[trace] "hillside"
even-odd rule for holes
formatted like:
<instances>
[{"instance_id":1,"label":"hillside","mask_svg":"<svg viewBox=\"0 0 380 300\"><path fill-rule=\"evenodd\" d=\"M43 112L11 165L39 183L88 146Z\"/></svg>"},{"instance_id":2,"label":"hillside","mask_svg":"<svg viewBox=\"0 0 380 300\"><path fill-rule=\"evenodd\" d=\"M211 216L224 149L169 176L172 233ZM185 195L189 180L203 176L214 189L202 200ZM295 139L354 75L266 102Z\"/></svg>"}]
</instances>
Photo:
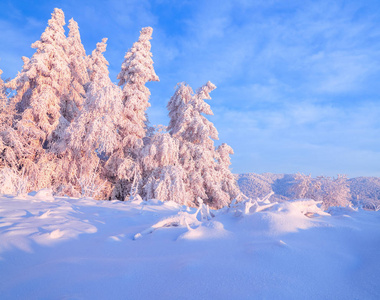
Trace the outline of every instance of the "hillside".
<instances>
[{"instance_id":1,"label":"hillside","mask_svg":"<svg viewBox=\"0 0 380 300\"><path fill-rule=\"evenodd\" d=\"M268 194L272 191L274 192L270 199L273 202L277 201L278 202L291 199L292 196L289 192L290 187L294 184L294 174L280 174L264 173L262 174L250 173L244 174L236 174L237 181L241 191L247 196L254 199L258 197L260 198ZM347 181L351 195L351 201L356 205L360 204L369 209L375 209L380 207L380 178L376 177L358 177L356 178L352 178Z\"/></svg>"}]
</instances>

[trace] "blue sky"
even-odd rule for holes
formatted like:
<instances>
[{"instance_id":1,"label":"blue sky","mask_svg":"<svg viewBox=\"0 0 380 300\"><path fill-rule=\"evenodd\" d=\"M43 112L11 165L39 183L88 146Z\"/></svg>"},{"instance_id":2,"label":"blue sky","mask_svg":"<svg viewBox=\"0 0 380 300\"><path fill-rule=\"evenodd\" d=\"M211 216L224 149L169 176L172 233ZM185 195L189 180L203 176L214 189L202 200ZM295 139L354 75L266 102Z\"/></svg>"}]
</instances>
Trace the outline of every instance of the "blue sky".
<instances>
[{"instance_id":1,"label":"blue sky","mask_svg":"<svg viewBox=\"0 0 380 300\"><path fill-rule=\"evenodd\" d=\"M232 168L235 173L251 172L296 173L331 176L341 173L350 176L380 176L380 6L378 0L358 1L270 1L250 1L246 0L224 1L147 1L143 0L129 1L81 1L77 0L53 1L18 1L0 0L0 68L4 71L3 78L15 76L22 66L21 56L30 56L35 52L29 45L40 38L54 7L63 8L67 22L72 17L79 23L82 40L88 54L103 37L109 37L106 57L110 63L110 75L115 82L125 53L138 38L140 29L145 26L153 26L152 50L155 69L161 81L148 84L152 94L148 113L153 124L168 124L166 105L177 83L185 81L195 89L210 80L218 87L212 94L213 99L209 102L214 112L211 118L219 132L220 142L225 142L233 147Z\"/></svg>"}]
</instances>

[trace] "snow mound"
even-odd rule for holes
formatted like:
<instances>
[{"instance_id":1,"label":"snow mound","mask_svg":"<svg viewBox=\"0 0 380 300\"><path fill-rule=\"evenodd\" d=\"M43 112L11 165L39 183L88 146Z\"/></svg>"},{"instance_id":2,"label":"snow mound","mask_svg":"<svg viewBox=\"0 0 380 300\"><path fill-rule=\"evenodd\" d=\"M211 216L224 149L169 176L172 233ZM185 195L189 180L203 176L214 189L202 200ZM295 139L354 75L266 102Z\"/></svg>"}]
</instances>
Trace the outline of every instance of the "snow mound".
<instances>
[{"instance_id":1,"label":"snow mound","mask_svg":"<svg viewBox=\"0 0 380 300\"><path fill-rule=\"evenodd\" d=\"M34 198L39 199L46 201L52 201L56 200L54 198L52 189L48 188L46 188L39 190L34 196Z\"/></svg>"},{"instance_id":2,"label":"snow mound","mask_svg":"<svg viewBox=\"0 0 380 300\"><path fill-rule=\"evenodd\" d=\"M135 240L140 238L145 235L153 233L156 230L160 228L180 227L184 227L197 226L201 223L196 219L196 214L190 214L187 212L178 212L178 214L177 215L168 217L158 222L140 233L137 233L134 237Z\"/></svg>"},{"instance_id":3,"label":"snow mound","mask_svg":"<svg viewBox=\"0 0 380 300\"><path fill-rule=\"evenodd\" d=\"M194 229L189 226L188 231L179 236L178 240L197 240L212 239L225 237L228 235L228 231L224 230L224 226L221 222L215 221L208 221L210 222L206 222L202 223Z\"/></svg>"},{"instance_id":4,"label":"snow mound","mask_svg":"<svg viewBox=\"0 0 380 300\"><path fill-rule=\"evenodd\" d=\"M276 235L298 231L300 229L306 229L318 226L324 226L323 216L330 216L320 208L321 202L308 199L299 199L301 200L296 200L279 203L272 203L268 204L263 201L255 201L249 200L236 204L227 212L232 216L240 218L245 231L248 228L252 228L256 234L261 234Z\"/></svg>"}]
</instances>

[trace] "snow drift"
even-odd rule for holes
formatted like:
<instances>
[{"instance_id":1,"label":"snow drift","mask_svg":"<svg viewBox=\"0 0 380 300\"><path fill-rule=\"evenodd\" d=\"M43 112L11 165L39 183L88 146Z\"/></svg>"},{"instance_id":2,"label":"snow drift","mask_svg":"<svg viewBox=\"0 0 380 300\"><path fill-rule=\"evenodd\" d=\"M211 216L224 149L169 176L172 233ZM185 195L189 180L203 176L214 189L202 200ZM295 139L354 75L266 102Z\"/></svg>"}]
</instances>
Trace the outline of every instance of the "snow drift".
<instances>
[{"instance_id":1,"label":"snow drift","mask_svg":"<svg viewBox=\"0 0 380 300\"><path fill-rule=\"evenodd\" d=\"M378 280L380 273L380 263L376 255L380 246L380 215L376 212L338 208L330 209L328 213L322 211L314 200L302 200L273 204L262 201L245 201L217 211L211 210L201 202L198 209L158 200L121 202L117 201L100 201L62 197L50 199L49 191L44 190L34 195L26 195L21 198L4 196L0 198L0 291L2 299L192 299L305 299L378 299L380 295Z\"/></svg>"}]
</instances>

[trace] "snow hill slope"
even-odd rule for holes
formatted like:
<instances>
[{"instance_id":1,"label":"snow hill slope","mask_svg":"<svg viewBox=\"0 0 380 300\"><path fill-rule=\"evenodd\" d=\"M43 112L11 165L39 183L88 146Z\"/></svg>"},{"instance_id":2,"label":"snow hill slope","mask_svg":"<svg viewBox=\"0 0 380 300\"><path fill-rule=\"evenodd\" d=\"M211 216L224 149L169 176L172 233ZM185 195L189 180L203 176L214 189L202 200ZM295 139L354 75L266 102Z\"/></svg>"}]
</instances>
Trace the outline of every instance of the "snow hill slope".
<instances>
[{"instance_id":1,"label":"snow hill slope","mask_svg":"<svg viewBox=\"0 0 380 300\"><path fill-rule=\"evenodd\" d=\"M255 199L258 197L262 197L273 191L274 193L271 198L271 201L285 201L291 199L290 188L295 183L295 174L281 174L265 173L261 174L251 173L247 173L243 174L235 174L240 190L247 196ZM378 210L380 209L380 177L357 177L346 180L350 190L351 201L356 205L361 205L367 209Z\"/></svg>"},{"instance_id":2,"label":"snow hill slope","mask_svg":"<svg viewBox=\"0 0 380 300\"><path fill-rule=\"evenodd\" d=\"M256 199L257 197L261 198L272 191L275 193L271 197L271 201L282 201L289 200L291 196L289 192L289 188L294 184L295 176L294 174L281 174L265 173L261 174L251 173L247 173L243 174L236 174L235 176L239 187L242 192L247 196Z\"/></svg>"},{"instance_id":3,"label":"snow hill slope","mask_svg":"<svg viewBox=\"0 0 380 300\"><path fill-rule=\"evenodd\" d=\"M380 262L379 258L380 240L380 212L346 209L336 209L327 214L319 209L316 202L311 200L290 201L278 204L259 202L246 202L216 211L209 212L202 204L199 210L178 205L172 202L162 202L155 200L144 202L96 201L89 199L55 198L48 190L42 190L33 196L15 197L0 196L0 299L306 299L380 299Z\"/></svg>"}]
</instances>

